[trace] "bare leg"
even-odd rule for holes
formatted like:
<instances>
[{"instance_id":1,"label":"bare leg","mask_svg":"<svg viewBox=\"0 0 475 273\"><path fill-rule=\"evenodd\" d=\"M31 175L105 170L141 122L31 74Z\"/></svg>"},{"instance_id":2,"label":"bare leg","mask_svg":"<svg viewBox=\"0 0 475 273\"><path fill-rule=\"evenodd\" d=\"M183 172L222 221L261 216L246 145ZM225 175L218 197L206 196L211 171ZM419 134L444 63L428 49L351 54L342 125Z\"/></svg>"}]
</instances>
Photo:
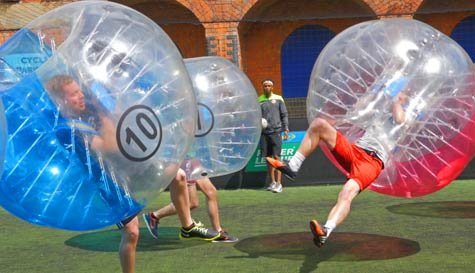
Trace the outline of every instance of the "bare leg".
<instances>
[{"instance_id":1,"label":"bare leg","mask_svg":"<svg viewBox=\"0 0 475 273\"><path fill-rule=\"evenodd\" d=\"M161 219L169 216L177 214L177 211L173 203L171 203L153 212L154 216L158 219ZM190 210L192 210L198 207L199 205L199 200L197 196L196 187L195 185L188 185L188 189L190 200L189 205L190 203Z\"/></svg>"},{"instance_id":2,"label":"bare leg","mask_svg":"<svg viewBox=\"0 0 475 273\"><path fill-rule=\"evenodd\" d=\"M320 140L324 141L330 149L333 150L336 144L336 134L337 136L336 130L329 122L321 118L317 118L312 121L302 141L298 150L306 159L318 146Z\"/></svg>"},{"instance_id":3,"label":"bare leg","mask_svg":"<svg viewBox=\"0 0 475 273\"><path fill-rule=\"evenodd\" d=\"M352 179L349 179L345 184L338 196L337 202L331 210L328 216L327 221L333 221L337 226L345 220L349 213L351 208L351 204L353 200L358 194L360 192L360 188L358 183Z\"/></svg>"},{"instance_id":4,"label":"bare leg","mask_svg":"<svg viewBox=\"0 0 475 273\"><path fill-rule=\"evenodd\" d=\"M210 178L205 178L197 181L197 185L199 189L203 192L206 197L208 213L211 222L213 227L216 231L220 231L222 228L220 222L219 210L218 205L217 191L215 187L209 179Z\"/></svg>"},{"instance_id":5,"label":"bare leg","mask_svg":"<svg viewBox=\"0 0 475 273\"><path fill-rule=\"evenodd\" d=\"M190 210L192 210L199 207L199 199L197 191L197 185L198 181L195 181L197 182L190 185L188 185L188 190L190 201Z\"/></svg>"},{"instance_id":6,"label":"bare leg","mask_svg":"<svg viewBox=\"0 0 475 273\"><path fill-rule=\"evenodd\" d=\"M271 179L271 183L276 181L275 179L275 175L276 169L271 166L272 165L267 164L267 167L268 173Z\"/></svg>"},{"instance_id":7,"label":"bare leg","mask_svg":"<svg viewBox=\"0 0 475 273\"><path fill-rule=\"evenodd\" d=\"M154 216L158 219L161 219L169 216L177 214L175 206L171 203L153 212Z\"/></svg>"},{"instance_id":8,"label":"bare leg","mask_svg":"<svg viewBox=\"0 0 475 273\"><path fill-rule=\"evenodd\" d=\"M273 167L275 180L272 180L278 183L279 184L281 184L282 179L282 175L281 172L274 168ZM274 156L275 159L279 160L281 159L277 156Z\"/></svg>"},{"instance_id":9,"label":"bare leg","mask_svg":"<svg viewBox=\"0 0 475 273\"><path fill-rule=\"evenodd\" d=\"M327 239L335 228L345 220L350 212L352 200L357 196L360 191L359 185L354 179L349 179L345 184L338 196L337 202L331 210L328 216L327 221L323 227L315 220L310 220L310 228L315 240L313 240L317 247L322 247L325 243Z\"/></svg>"},{"instance_id":10,"label":"bare leg","mask_svg":"<svg viewBox=\"0 0 475 273\"><path fill-rule=\"evenodd\" d=\"M275 169L276 182L279 184L281 184L282 175L280 171L276 170Z\"/></svg>"},{"instance_id":11,"label":"bare leg","mask_svg":"<svg viewBox=\"0 0 475 273\"><path fill-rule=\"evenodd\" d=\"M320 141L322 141L332 150L335 148L337 136L337 131L328 121L321 118L315 118L307 130L305 135L297 151L287 164L284 164L278 160L271 158L266 158L269 164L279 169L280 171L285 173L290 179L294 179L297 175L297 174L305 159L311 155L317 148Z\"/></svg>"},{"instance_id":12,"label":"bare leg","mask_svg":"<svg viewBox=\"0 0 475 273\"><path fill-rule=\"evenodd\" d=\"M122 269L122 272L127 273L131 273L135 272L136 248L138 242L139 236L139 222L138 217L136 217L128 223L121 231L122 232L122 236L119 248L119 257Z\"/></svg>"},{"instance_id":13,"label":"bare leg","mask_svg":"<svg viewBox=\"0 0 475 273\"><path fill-rule=\"evenodd\" d=\"M178 214L179 219L181 223L182 227L189 227L193 224L190 211L189 200L189 196L188 189L185 172L180 168L175 178L170 185L170 191L172 202L175 207Z\"/></svg>"}]
</instances>

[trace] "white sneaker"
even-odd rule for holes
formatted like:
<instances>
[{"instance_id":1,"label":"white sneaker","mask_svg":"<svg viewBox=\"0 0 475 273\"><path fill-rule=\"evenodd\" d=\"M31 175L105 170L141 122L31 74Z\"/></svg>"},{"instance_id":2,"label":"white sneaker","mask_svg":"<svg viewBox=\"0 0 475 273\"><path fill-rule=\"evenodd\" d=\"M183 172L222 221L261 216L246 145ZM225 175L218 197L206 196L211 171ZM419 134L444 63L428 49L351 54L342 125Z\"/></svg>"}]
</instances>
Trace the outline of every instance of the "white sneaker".
<instances>
[{"instance_id":1,"label":"white sneaker","mask_svg":"<svg viewBox=\"0 0 475 273\"><path fill-rule=\"evenodd\" d=\"M277 183L276 182L272 182L266 189L269 191L273 191L274 189L277 185Z\"/></svg>"},{"instance_id":2,"label":"white sneaker","mask_svg":"<svg viewBox=\"0 0 475 273\"><path fill-rule=\"evenodd\" d=\"M277 184L272 191L274 193L281 193L283 190L282 184Z\"/></svg>"}]
</instances>

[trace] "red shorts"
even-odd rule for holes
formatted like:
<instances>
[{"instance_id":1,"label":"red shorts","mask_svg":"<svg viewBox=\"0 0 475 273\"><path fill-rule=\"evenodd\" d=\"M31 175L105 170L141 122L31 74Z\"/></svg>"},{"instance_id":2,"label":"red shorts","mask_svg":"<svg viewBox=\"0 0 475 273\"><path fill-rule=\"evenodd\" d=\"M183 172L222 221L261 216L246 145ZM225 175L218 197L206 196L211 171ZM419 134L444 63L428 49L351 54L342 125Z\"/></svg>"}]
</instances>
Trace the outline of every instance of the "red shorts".
<instances>
[{"instance_id":1,"label":"red shorts","mask_svg":"<svg viewBox=\"0 0 475 273\"><path fill-rule=\"evenodd\" d=\"M337 131L336 144L332 152L339 164L349 173L348 178L356 181L359 185L361 190L363 190L376 180L380 173L383 167L382 161L376 157L368 154L361 148L349 142L341 133Z\"/></svg>"}]
</instances>

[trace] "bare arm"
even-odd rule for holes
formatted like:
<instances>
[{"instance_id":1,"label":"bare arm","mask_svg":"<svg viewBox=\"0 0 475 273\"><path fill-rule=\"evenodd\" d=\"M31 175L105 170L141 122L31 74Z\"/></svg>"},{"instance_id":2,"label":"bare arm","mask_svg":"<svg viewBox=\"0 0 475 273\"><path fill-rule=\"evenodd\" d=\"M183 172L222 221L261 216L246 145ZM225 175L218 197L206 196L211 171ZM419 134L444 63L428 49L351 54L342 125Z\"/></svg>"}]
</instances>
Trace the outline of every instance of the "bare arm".
<instances>
[{"instance_id":1,"label":"bare arm","mask_svg":"<svg viewBox=\"0 0 475 273\"><path fill-rule=\"evenodd\" d=\"M394 121L398 124L400 124L404 123L406 119L406 115L404 110L402 106L407 100L407 95L403 94L404 93L399 93L394 101L393 100L392 107L392 113Z\"/></svg>"},{"instance_id":2,"label":"bare arm","mask_svg":"<svg viewBox=\"0 0 475 273\"><path fill-rule=\"evenodd\" d=\"M99 136L94 136L91 145L92 149L107 153L108 152L114 152L118 151L118 147L116 139L116 129L111 119L106 116L101 117L102 126L99 131Z\"/></svg>"}]
</instances>

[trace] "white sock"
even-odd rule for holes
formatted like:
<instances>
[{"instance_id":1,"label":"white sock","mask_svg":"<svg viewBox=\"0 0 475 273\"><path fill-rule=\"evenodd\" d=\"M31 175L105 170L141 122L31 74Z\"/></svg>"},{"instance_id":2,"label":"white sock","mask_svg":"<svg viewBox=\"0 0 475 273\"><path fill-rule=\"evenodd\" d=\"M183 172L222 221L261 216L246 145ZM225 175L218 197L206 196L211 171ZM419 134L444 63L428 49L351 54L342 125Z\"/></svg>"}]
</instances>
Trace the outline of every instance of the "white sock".
<instances>
[{"instance_id":1,"label":"white sock","mask_svg":"<svg viewBox=\"0 0 475 273\"><path fill-rule=\"evenodd\" d=\"M334 221L328 220L327 221L324 226L326 228L327 234L327 238L331 233L336 227L336 223Z\"/></svg>"},{"instance_id":2,"label":"white sock","mask_svg":"<svg viewBox=\"0 0 475 273\"><path fill-rule=\"evenodd\" d=\"M292 171L297 172L299 172L298 171L306 158L301 153L297 151L295 155L291 158L288 164L288 165Z\"/></svg>"}]
</instances>

